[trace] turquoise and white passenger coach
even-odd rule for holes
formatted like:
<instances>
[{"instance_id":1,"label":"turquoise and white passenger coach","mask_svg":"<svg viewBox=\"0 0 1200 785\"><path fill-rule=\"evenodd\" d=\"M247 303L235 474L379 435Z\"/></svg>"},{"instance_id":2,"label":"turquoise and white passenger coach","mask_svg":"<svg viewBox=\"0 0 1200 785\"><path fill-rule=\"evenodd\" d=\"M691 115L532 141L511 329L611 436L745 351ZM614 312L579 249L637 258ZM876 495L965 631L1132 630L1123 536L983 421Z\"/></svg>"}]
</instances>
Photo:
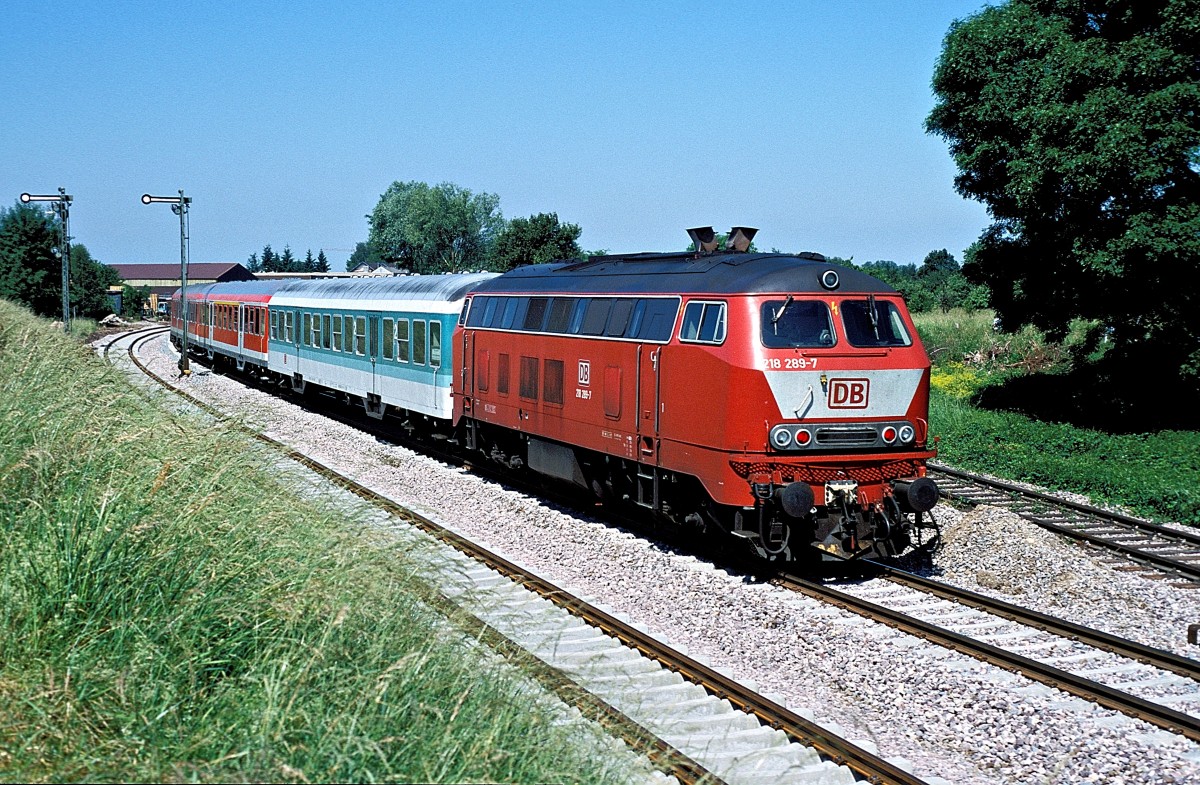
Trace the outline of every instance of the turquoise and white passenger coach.
<instances>
[{"instance_id":1,"label":"turquoise and white passenger coach","mask_svg":"<svg viewBox=\"0 0 1200 785\"><path fill-rule=\"evenodd\" d=\"M302 392L309 383L362 397L368 414L381 418L390 406L447 420L452 417L451 380L451 340L466 294L494 273L465 274L364 279L327 279L290 282L276 290L270 300L269 370L291 380L293 387Z\"/></svg>"}]
</instances>

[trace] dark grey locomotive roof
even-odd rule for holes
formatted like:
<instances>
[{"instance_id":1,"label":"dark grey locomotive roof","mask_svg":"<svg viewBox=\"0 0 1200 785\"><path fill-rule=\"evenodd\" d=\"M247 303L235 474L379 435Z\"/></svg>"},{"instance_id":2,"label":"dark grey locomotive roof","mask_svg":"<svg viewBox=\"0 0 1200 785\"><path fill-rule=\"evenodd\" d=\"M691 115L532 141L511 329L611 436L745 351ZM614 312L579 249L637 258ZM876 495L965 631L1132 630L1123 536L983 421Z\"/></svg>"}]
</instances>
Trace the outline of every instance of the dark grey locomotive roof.
<instances>
[{"instance_id":1,"label":"dark grey locomotive roof","mask_svg":"<svg viewBox=\"0 0 1200 785\"><path fill-rule=\"evenodd\" d=\"M561 262L521 267L476 286L474 293L627 293L650 294L675 293L716 294L823 293L830 291L821 286L820 277L825 271L835 270L841 280L837 292L856 293L892 293L894 289L881 281L856 269L830 264L820 254L680 253L673 254L650 253L616 256L597 256L581 262Z\"/></svg>"}]
</instances>

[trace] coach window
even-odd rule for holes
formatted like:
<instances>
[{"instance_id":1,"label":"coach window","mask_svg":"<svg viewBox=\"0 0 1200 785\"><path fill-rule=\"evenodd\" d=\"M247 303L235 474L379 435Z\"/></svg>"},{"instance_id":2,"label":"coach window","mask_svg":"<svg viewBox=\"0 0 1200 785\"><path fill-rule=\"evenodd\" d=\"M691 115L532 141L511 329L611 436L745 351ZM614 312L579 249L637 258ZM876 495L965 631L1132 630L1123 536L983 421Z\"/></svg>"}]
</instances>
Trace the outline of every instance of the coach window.
<instances>
[{"instance_id":1,"label":"coach window","mask_svg":"<svg viewBox=\"0 0 1200 785\"><path fill-rule=\"evenodd\" d=\"M346 315L344 318L342 349L344 353L351 354L354 352L355 341L354 336L354 327L355 321L354 317Z\"/></svg>"},{"instance_id":2,"label":"coach window","mask_svg":"<svg viewBox=\"0 0 1200 785\"><path fill-rule=\"evenodd\" d=\"M279 338L279 313L275 311L270 312L270 338L274 340Z\"/></svg>"},{"instance_id":3,"label":"coach window","mask_svg":"<svg viewBox=\"0 0 1200 785\"><path fill-rule=\"evenodd\" d=\"M367 341L366 320L365 316L360 316L355 318L355 354L366 356L367 353Z\"/></svg>"},{"instance_id":4,"label":"coach window","mask_svg":"<svg viewBox=\"0 0 1200 785\"><path fill-rule=\"evenodd\" d=\"M392 360L395 356L394 325L394 320L390 318L383 318L382 350L384 359Z\"/></svg>"},{"instance_id":5,"label":"coach window","mask_svg":"<svg viewBox=\"0 0 1200 785\"><path fill-rule=\"evenodd\" d=\"M332 349L338 352L342 351L343 341L343 315L334 315L332 318L331 331L332 329Z\"/></svg>"},{"instance_id":6,"label":"coach window","mask_svg":"<svg viewBox=\"0 0 1200 785\"><path fill-rule=\"evenodd\" d=\"M410 345L409 322L406 318L396 321L396 339L397 349L396 356L398 361L404 363L410 362Z\"/></svg>"},{"instance_id":7,"label":"coach window","mask_svg":"<svg viewBox=\"0 0 1200 785\"><path fill-rule=\"evenodd\" d=\"M426 331L427 322L415 318L412 322L412 353L413 363L417 365L424 365L426 361L427 338Z\"/></svg>"},{"instance_id":8,"label":"coach window","mask_svg":"<svg viewBox=\"0 0 1200 785\"><path fill-rule=\"evenodd\" d=\"M434 321L429 322L429 362L431 367L436 368L441 368L441 334L442 326L440 322Z\"/></svg>"},{"instance_id":9,"label":"coach window","mask_svg":"<svg viewBox=\"0 0 1200 785\"><path fill-rule=\"evenodd\" d=\"M722 302L704 302L692 301L685 308L683 321L680 331L680 340L686 342L710 343L717 344L723 343L726 331L726 304Z\"/></svg>"},{"instance_id":10,"label":"coach window","mask_svg":"<svg viewBox=\"0 0 1200 785\"><path fill-rule=\"evenodd\" d=\"M312 317L311 314L307 312L303 314L301 329L301 343L306 346L311 344Z\"/></svg>"},{"instance_id":11,"label":"coach window","mask_svg":"<svg viewBox=\"0 0 1200 785\"><path fill-rule=\"evenodd\" d=\"M313 319L313 327L312 344L313 348L321 348L322 344L322 314L314 314Z\"/></svg>"},{"instance_id":12,"label":"coach window","mask_svg":"<svg viewBox=\"0 0 1200 785\"><path fill-rule=\"evenodd\" d=\"M331 345L331 316L325 313L322 317L322 347L325 349L330 349Z\"/></svg>"}]
</instances>

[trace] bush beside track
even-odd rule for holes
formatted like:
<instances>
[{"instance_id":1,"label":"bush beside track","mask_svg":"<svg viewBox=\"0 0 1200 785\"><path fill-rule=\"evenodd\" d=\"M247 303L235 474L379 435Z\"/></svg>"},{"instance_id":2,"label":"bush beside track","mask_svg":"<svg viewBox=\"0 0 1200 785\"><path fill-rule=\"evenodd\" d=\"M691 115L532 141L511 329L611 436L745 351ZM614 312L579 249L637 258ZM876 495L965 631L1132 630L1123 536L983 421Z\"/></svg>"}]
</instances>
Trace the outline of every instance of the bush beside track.
<instances>
[{"instance_id":1,"label":"bush beside track","mask_svg":"<svg viewBox=\"0 0 1200 785\"><path fill-rule=\"evenodd\" d=\"M1074 348L1084 343L1081 327L1060 345L1049 344L1035 329L1026 328L1014 335L993 332L990 313L953 311L948 314L917 314L914 319L933 363L930 415L932 434L940 438L938 461L966 469L1090 496L1095 502L1117 504L1155 520L1200 524L1200 433L1188 430L1159 430L1141 433L1111 433L1099 429L1037 419L1016 411L986 410L974 405L982 391L1022 375L1063 373L1070 369ZM1120 430L1121 421L1114 411L1114 430Z\"/></svg>"},{"instance_id":2,"label":"bush beside track","mask_svg":"<svg viewBox=\"0 0 1200 785\"><path fill-rule=\"evenodd\" d=\"M430 590L409 575L414 556L389 539L349 525L336 512L302 500L267 473L261 452L233 430L165 413L88 350L17 307L0 301L0 609L0 779L7 781L90 780L113 781L622 781L631 773L612 760L590 758L546 712L531 705L526 685L473 649L419 599Z\"/></svg>"}]
</instances>

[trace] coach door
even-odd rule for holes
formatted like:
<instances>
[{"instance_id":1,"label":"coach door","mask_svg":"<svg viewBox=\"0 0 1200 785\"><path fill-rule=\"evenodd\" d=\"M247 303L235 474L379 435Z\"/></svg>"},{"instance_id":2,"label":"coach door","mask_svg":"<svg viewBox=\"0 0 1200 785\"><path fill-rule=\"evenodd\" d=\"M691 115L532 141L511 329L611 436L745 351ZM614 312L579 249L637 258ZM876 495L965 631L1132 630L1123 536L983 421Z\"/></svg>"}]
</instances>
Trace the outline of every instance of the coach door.
<instances>
[{"instance_id":1,"label":"coach door","mask_svg":"<svg viewBox=\"0 0 1200 785\"><path fill-rule=\"evenodd\" d=\"M248 322L248 306L244 303L239 303L237 310L237 345L238 367L240 371L244 367L245 351L245 347L246 343L245 338Z\"/></svg>"},{"instance_id":2,"label":"coach door","mask_svg":"<svg viewBox=\"0 0 1200 785\"><path fill-rule=\"evenodd\" d=\"M381 399L382 377L384 370L381 366L382 358L382 342L381 338L382 322L382 313L368 313L367 320L367 341L366 352L370 359L371 384L370 388L372 396L377 404ZM382 408L380 404L379 409L382 417Z\"/></svg>"},{"instance_id":3,"label":"coach door","mask_svg":"<svg viewBox=\"0 0 1200 785\"><path fill-rule=\"evenodd\" d=\"M662 346L638 345L637 380L637 429L638 433L637 504L656 510L660 509L659 475L659 430L661 410L660 396L661 362Z\"/></svg>"}]
</instances>

